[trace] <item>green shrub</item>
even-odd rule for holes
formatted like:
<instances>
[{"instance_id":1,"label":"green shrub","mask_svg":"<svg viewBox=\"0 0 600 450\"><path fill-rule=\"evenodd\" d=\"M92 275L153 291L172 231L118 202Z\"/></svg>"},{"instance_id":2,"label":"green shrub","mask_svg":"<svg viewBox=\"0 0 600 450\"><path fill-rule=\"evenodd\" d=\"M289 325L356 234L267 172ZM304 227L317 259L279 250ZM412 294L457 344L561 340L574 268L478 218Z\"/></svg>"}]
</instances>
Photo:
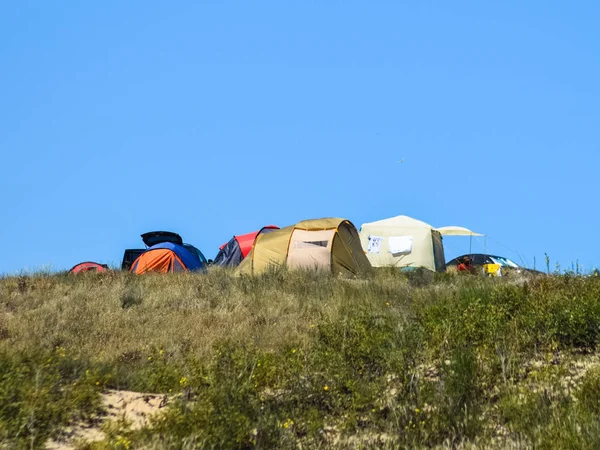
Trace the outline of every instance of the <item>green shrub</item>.
<instances>
[{"instance_id":1,"label":"green shrub","mask_svg":"<svg viewBox=\"0 0 600 450\"><path fill-rule=\"evenodd\" d=\"M184 442L195 442L198 446L236 448L286 446L300 439L318 446L327 442L323 430L333 425L341 436L371 424L377 426L381 400L389 384L389 375L405 368L408 360L405 353L414 353L416 348L407 348L406 333L401 326L387 318L358 309L342 321L327 320L313 329L313 341L307 347L300 344L288 346L275 353L261 351L253 346L229 341L217 347L214 358L203 363L189 363L190 376L180 380L184 395L162 416L153 423L153 427L140 434L147 441L167 433L171 438L170 445L178 447Z\"/></svg>"},{"instance_id":2,"label":"green shrub","mask_svg":"<svg viewBox=\"0 0 600 450\"><path fill-rule=\"evenodd\" d=\"M499 408L502 420L511 430L526 437L530 440L534 440L539 427L547 426L551 422L553 413L552 406L552 401L547 391L533 392L527 389L511 389L504 394L499 403Z\"/></svg>"},{"instance_id":3,"label":"green shrub","mask_svg":"<svg viewBox=\"0 0 600 450\"><path fill-rule=\"evenodd\" d=\"M247 448L255 446L272 447L277 440L280 431L276 414L263 408L258 384L254 373L257 368L259 357L253 350L229 344L225 344L217 349L217 357L207 370L199 369L193 379L181 378L180 382L185 394L175 402L164 415L154 421L152 429L146 431L146 439L162 435L170 435L172 447L179 447L185 442L193 442L197 447L226 448Z\"/></svg>"},{"instance_id":4,"label":"green shrub","mask_svg":"<svg viewBox=\"0 0 600 450\"><path fill-rule=\"evenodd\" d=\"M575 394L581 408L585 411L596 416L600 416L600 367L593 367L586 372L581 384L576 391Z\"/></svg>"},{"instance_id":5,"label":"green shrub","mask_svg":"<svg viewBox=\"0 0 600 450\"><path fill-rule=\"evenodd\" d=\"M61 428L73 421L91 421L101 412L99 393L106 380L97 372L88 369L79 361L65 355L64 349L60 348L51 353L42 352L32 355L17 354L9 355L0 351L0 443L16 447L41 448L49 437L57 435Z\"/></svg>"}]
</instances>

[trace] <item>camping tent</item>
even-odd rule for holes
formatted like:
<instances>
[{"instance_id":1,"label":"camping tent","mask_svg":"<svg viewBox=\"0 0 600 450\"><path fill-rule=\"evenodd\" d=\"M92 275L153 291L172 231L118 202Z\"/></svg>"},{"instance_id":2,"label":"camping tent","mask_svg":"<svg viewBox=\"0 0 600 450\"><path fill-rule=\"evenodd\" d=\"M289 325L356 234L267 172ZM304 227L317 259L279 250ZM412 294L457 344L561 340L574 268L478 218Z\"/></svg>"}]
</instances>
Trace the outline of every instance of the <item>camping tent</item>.
<instances>
[{"instance_id":1,"label":"camping tent","mask_svg":"<svg viewBox=\"0 0 600 450\"><path fill-rule=\"evenodd\" d=\"M400 267L423 268L434 271L445 271L445 265L444 252L441 233L425 222L406 216L401 215L395 217L370 223L363 224L360 231L361 243L372 266L377 267L391 266Z\"/></svg>"},{"instance_id":2,"label":"camping tent","mask_svg":"<svg viewBox=\"0 0 600 450\"><path fill-rule=\"evenodd\" d=\"M69 274L70 273L76 274L82 272L102 272L109 271L108 265L104 264L100 264L95 262L87 261L88 262L83 262L76 265L69 270Z\"/></svg>"},{"instance_id":3,"label":"camping tent","mask_svg":"<svg viewBox=\"0 0 600 450\"><path fill-rule=\"evenodd\" d=\"M129 271L136 260L150 248L160 243L171 243L183 247L196 256L196 257L203 266L207 263L206 259L200 250L190 244L184 243L180 235L176 233L168 231L151 231L141 235L142 240L147 247L143 249L127 249L125 250L122 262L121 269Z\"/></svg>"},{"instance_id":4,"label":"camping tent","mask_svg":"<svg viewBox=\"0 0 600 450\"><path fill-rule=\"evenodd\" d=\"M205 265L196 253L189 250L183 246L170 242L161 242L151 247L136 259L130 269L131 273L141 274L149 272L162 272L160 273L191 271L205 269Z\"/></svg>"},{"instance_id":5,"label":"camping tent","mask_svg":"<svg viewBox=\"0 0 600 450\"><path fill-rule=\"evenodd\" d=\"M260 274L271 268L276 268L284 266L291 269L316 269L330 271L336 274L354 275L370 271L371 267L361 247L357 230L351 222L340 218L325 218L304 221L266 234L259 234L254 243L253 249L237 268L238 273L247 274Z\"/></svg>"},{"instance_id":6,"label":"camping tent","mask_svg":"<svg viewBox=\"0 0 600 450\"><path fill-rule=\"evenodd\" d=\"M220 251L215 258L214 263L215 265L231 267L238 266L251 250L256 237L260 234L270 232L279 228L273 225L265 226L261 230L246 234L234 236L230 241L220 247Z\"/></svg>"}]
</instances>

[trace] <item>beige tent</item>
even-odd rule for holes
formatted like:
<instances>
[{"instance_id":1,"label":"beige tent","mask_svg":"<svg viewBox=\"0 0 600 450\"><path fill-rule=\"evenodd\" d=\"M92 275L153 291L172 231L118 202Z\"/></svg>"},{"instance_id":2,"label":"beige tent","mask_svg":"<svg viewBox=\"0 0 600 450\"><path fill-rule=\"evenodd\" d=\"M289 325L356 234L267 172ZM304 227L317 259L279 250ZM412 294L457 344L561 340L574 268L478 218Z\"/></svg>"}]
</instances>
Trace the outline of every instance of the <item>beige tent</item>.
<instances>
[{"instance_id":1,"label":"beige tent","mask_svg":"<svg viewBox=\"0 0 600 450\"><path fill-rule=\"evenodd\" d=\"M330 271L337 274L354 275L370 271L371 266L362 249L357 231L353 224L345 219L335 218L324 218L304 221L266 234L261 234L256 238L252 250L237 268L237 272L243 274L260 274L269 269L275 269L284 266L291 269L316 269Z\"/></svg>"},{"instance_id":2,"label":"beige tent","mask_svg":"<svg viewBox=\"0 0 600 450\"><path fill-rule=\"evenodd\" d=\"M434 271L445 271L445 265L444 252L441 233L427 223L403 215L362 225L360 232L361 243L372 266L377 267L383 267L387 266L424 268Z\"/></svg>"}]
</instances>

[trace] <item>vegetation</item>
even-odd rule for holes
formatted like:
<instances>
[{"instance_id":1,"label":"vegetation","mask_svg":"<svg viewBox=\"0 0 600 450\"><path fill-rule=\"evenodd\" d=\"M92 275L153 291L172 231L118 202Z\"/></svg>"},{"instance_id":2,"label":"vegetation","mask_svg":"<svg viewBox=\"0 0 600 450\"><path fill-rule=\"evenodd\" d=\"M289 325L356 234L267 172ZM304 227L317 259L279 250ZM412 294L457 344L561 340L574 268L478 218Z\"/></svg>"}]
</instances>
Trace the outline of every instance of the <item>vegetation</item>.
<instances>
[{"instance_id":1,"label":"vegetation","mask_svg":"<svg viewBox=\"0 0 600 450\"><path fill-rule=\"evenodd\" d=\"M108 388L163 393L172 399L148 427L133 429L124 421L105 424L105 441L80 445L85 448L298 448L346 448L451 447L474 448L534 447L539 448L600 448L600 360L595 353L600 336L600 277L568 275L520 279L486 279L462 274L400 273L387 269L366 280L349 280L318 273L276 272L259 277L233 277L229 271L215 269L206 274L132 276L125 273L15 277L0 278L0 447L41 448L50 437L58 438L69 423L94 421L103 414L99 395Z\"/></svg>"}]
</instances>

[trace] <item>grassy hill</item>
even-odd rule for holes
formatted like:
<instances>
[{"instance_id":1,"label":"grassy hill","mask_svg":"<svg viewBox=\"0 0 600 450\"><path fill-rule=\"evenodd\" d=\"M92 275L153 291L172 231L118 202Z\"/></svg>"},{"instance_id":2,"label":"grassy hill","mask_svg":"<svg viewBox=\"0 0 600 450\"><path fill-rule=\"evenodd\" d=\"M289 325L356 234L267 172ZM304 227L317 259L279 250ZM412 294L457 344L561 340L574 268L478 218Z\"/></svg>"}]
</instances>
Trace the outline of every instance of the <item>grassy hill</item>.
<instances>
[{"instance_id":1,"label":"grassy hill","mask_svg":"<svg viewBox=\"0 0 600 450\"><path fill-rule=\"evenodd\" d=\"M348 280L322 274L281 272L253 278L239 278L216 268L205 275L136 276L120 273L0 278L0 447L42 448L51 437L58 441L73 424L99 423L105 410L100 397L110 389L164 394L169 403L142 429L131 428L125 420L104 421L104 441L78 445L83 448L342 448L454 447L469 448L600 448L600 362L595 352L600 336L600 277L551 276L532 279L492 279L448 274L380 272L368 280Z\"/></svg>"}]
</instances>

